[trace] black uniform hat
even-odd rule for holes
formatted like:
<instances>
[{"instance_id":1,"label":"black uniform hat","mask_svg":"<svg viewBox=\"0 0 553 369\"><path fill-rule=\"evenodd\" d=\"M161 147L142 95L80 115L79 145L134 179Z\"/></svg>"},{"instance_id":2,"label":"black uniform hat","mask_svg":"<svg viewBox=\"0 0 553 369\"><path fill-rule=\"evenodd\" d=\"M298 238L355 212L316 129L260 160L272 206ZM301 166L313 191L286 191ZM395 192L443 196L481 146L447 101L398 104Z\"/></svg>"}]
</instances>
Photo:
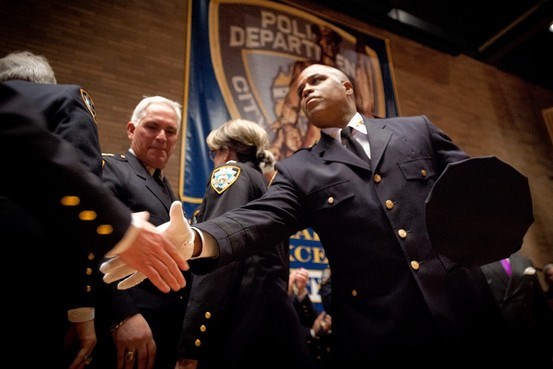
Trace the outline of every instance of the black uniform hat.
<instances>
[{"instance_id":1,"label":"black uniform hat","mask_svg":"<svg viewBox=\"0 0 553 369\"><path fill-rule=\"evenodd\" d=\"M449 164L434 185L426 200L426 221L429 235L433 246L442 254L465 265L478 266L505 258L520 249L524 236L534 220L531 196L527 178L512 167L493 156L472 158Z\"/></svg>"}]
</instances>

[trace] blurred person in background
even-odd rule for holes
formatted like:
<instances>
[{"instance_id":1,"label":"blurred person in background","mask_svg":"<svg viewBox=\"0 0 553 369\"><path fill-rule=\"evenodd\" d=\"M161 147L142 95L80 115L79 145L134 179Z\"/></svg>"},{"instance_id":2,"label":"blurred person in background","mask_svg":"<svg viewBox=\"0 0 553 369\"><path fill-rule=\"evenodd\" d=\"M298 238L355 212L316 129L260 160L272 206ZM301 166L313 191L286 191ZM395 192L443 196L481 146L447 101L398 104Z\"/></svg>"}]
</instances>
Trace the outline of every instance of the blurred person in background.
<instances>
[{"instance_id":1,"label":"blurred person in background","mask_svg":"<svg viewBox=\"0 0 553 369\"><path fill-rule=\"evenodd\" d=\"M199 259L192 262L194 266L191 293L185 317L178 349L179 357L176 369L193 368L240 368L293 367L310 368L311 364L306 344L303 339L301 325L287 293L289 273L289 244L287 240L266 248L258 254L218 267L216 259ZM228 121L210 132L206 139L214 165L201 205L194 215L194 222L201 222L225 213L263 195L267 187L261 166L271 168L275 160L268 150L269 143L266 131L256 123L247 120L237 119ZM207 273L205 268L215 268Z\"/></svg>"},{"instance_id":2,"label":"blurred person in background","mask_svg":"<svg viewBox=\"0 0 553 369\"><path fill-rule=\"evenodd\" d=\"M549 309L537 275L537 271L530 258L518 252L509 257L480 267L485 275L489 287L504 316L509 328L508 333L512 340L518 342L514 348L524 353L523 361L516 363L525 366L547 367L553 365L553 312Z\"/></svg>"}]
</instances>

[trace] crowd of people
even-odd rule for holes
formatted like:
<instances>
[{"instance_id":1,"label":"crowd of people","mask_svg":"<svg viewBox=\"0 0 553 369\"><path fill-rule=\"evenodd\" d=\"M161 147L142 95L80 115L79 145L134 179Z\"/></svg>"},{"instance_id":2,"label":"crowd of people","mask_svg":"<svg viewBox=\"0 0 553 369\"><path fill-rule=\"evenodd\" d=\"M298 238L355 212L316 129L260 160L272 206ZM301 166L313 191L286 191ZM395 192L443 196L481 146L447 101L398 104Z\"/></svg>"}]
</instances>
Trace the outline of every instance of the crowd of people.
<instances>
[{"instance_id":1,"label":"crowd of people","mask_svg":"<svg viewBox=\"0 0 553 369\"><path fill-rule=\"evenodd\" d=\"M145 97L136 106L125 125L131 148L124 154L101 154L94 104L90 92L78 85L59 85L46 58L29 52L14 52L0 59L0 153L20 156L8 162L7 171L19 179L0 182L0 241L9 248L28 251L29 270L40 270L42 264L62 275L51 284L62 295L51 315L32 322L15 311L22 323L18 330L41 330L56 347L42 362L69 369L98 368L191 369L282 367L314 368L386 366L418 363L432 369L452 360L458 365L530 363L544 367L553 366L553 342L550 333L553 322L553 263L542 267L547 288L542 288L538 276L540 269L510 245L490 245L506 258L482 266L466 265L436 252L426 228L425 198L448 165L471 158L425 116L378 118L358 112L355 86L341 70L329 65L311 64L300 70L296 79L298 104L309 123L321 131L318 141L275 163L266 131L254 122L238 119L223 122L206 137L214 165L201 205L194 214L186 214L163 172L175 148L182 121L181 105L162 96ZM322 312L313 307L307 286L308 272L301 268L290 271L288 237L308 227L317 233L330 263L321 283ZM263 171L274 166L275 170L269 181ZM38 182L42 193L31 197ZM341 139L349 131L348 145ZM43 244L57 245L48 251ZM17 261L15 251L7 257ZM30 298L21 303L33 305Z\"/></svg>"}]
</instances>

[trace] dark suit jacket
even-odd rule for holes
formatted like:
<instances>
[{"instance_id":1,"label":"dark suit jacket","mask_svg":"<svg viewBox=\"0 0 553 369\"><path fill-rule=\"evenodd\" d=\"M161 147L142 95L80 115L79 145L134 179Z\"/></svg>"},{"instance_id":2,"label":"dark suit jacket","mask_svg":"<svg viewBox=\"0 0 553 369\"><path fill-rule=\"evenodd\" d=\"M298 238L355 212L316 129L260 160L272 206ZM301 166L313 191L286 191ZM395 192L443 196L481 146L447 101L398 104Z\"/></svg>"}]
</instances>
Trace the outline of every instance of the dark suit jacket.
<instances>
[{"instance_id":1,"label":"dark suit jacket","mask_svg":"<svg viewBox=\"0 0 553 369\"><path fill-rule=\"evenodd\" d=\"M281 242L255 255L218 267L208 274L193 274L192 289L179 345L179 357L200 360L199 368L256 368L267 367L269 361L272 367L284 367L293 362L305 368L309 361L306 343L303 339L301 325L287 292L289 273L289 242ZM234 182L220 194L208 183L202 203L196 216L197 222L215 217L259 197L265 192L266 184L260 168L252 162L230 162L215 169L211 177L211 182L219 183L214 178L214 172L235 174L224 178ZM204 269L200 264L208 261L199 259L191 262L192 271L200 272Z\"/></svg>"},{"instance_id":2,"label":"dark suit jacket","mask_svg":"<svg viewBox=\"0 0 553 369\"><path fill-rule=\"evenodd\" d=\"M48 130L71 143L79 152L81 161L96 175L101 176L101 168L102 158L93 103L89 93L79 85L53 84L35 83L18 80L12 80L5 83L33 101L46 119Z\"/></svg>"},{"instance_id":3,"label":"dark suit jacket","mask_svg":"<svg viewBox=\"0 0 553 369\"><path fill-rule=\"evenodd\" d=\"M358 365L379 363L410 362L430 346L436 354L424 355L424 364L439 366L443 358L458 357L469 362L482 352L493 357L479 345L489 327L500 323L500 316L479 268L468 269L438 254L432 247L427 233L425 219L425 200L433 184L448 163L469 157L424 116L384 119L365 119L371 150L370 166L323 132L319 142L310 148L302 149L276 165L278 172L264 197L218 218L198 224L198 228L214 236L219 246L221 263L252 253L307 227L317 232L327 255L332 273L333 328L339 365Z\"/></svg>"},{"instance_id":4,"label":"dark suit jacket","mask_svg":"<svg viewBox=\"0 0 553 369\"><path fill-rule=\"evenodd\" d=\"M530 366L549 367L553 365L553 338L551 334L553 330L553 314L548 307L537 275L537 271L528 257L517 253L509 256L512 273L511 278L507 275L500 261L481 266L489 286L509 326L509 336L516 348L515 352L521 354L518 364L526 367Z\"/></svg>"},{"instance_id":5,"label":"dark suit jacket","mask_svg":"<svg viewBox=\"0 0 553 369\"><path fill-rule=\"evenodd\" d=\"M163 369L174 367L176 358L176 347L187 301L188 287L177 292L162 293L147 279L135 287L127 290L117 290L116 283L104 286L99 293L96 311L96 322L99 338L94 361L97 368L108 368L115 367L115 349L110 332L110 327L137 313L141 313L147 321L152 331L157 347L155 368ZM172 203L176 198L167 179L163 178L163 185L157 182L154 178L132 153L128 152L124 155L104 154L103 178L105 186L133 212L149 211L150 215L149 221L156 226L169 221L169 210Z\"/></svg>"},{"instance_id":6,"label":"dark suit jacket","mask_svg":"<svg viewBox=\"0 0 553 369\"><path fill-rule=\"evenodd\" d=\"M96 262L121 239L131 223L131 214L126 206L113 197L98 177L94 175L80 162L78 153L69 143L48 131L45 118L25 96L4 84L0 84L0 156L7 159L2 166L3 175L0 181L0 243L5 261L19 272L3 276L2 291L7 296L18 296L4 306L11 319L18 322L10 332L5 332L15 347L27 344L29 339L28 332L40 332L49 350L43 349L41 360L46 363L59 363L62 343L68 324L67 309L79 306L92 306L90 293L96 279L100 280ZM39 317L29 318L29 310L37 306L37 297L45 288L53 297L46 300ZM100 234L96 231L100 225L112 226L112 233ZM79 215L96 214L95 218Z\"/></svg>"}]
</instances>

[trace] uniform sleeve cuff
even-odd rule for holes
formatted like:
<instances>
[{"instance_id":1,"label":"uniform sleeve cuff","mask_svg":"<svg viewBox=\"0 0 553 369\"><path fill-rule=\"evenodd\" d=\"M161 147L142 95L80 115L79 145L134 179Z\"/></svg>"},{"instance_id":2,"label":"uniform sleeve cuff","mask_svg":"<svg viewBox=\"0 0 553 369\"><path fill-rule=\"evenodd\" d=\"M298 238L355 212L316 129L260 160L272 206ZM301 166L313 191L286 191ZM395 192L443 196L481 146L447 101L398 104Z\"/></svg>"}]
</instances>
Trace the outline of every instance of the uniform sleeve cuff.
<instances>
[{"instance_id":1,"label":"uniform sleeve cuff","mask_svg":"<svg viewBox=\"0 0 553 369\"><path fill-rule=\"evenodd\" d=\"M202 245L202 249L201 254L190 259L205 258L211 258L219 256L219 251L216 240L208 233L205 233L195 227L191 227L200 237Z\"/></svg>"},{"instance_id":2,"label":"uniform sleeve cuff","mask_svg":"<svg viewBox=\"0 0 553 369\"><path fill-rule=\"evenodd\" d=\"M67 312L68 316L68 320L73 323L78 323L93 320L95 317L95 311L94 307L79 307L81 308L69 309Z\"/></svg>"}]
</instances>

